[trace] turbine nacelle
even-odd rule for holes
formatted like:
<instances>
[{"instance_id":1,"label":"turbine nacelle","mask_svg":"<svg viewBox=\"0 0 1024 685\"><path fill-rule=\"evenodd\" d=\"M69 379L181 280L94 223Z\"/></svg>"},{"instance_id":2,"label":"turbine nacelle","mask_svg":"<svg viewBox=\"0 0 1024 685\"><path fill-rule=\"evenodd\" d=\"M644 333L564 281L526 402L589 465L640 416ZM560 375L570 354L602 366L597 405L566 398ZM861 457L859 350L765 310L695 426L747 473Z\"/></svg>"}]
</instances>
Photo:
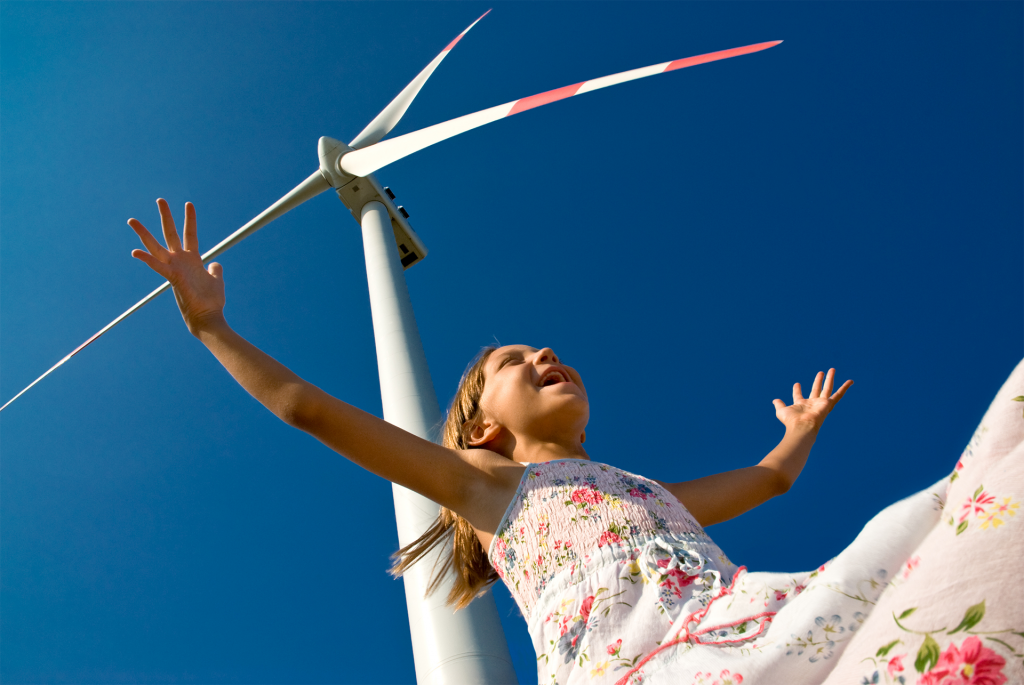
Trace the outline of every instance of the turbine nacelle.
<instances>
[{"instance_id":1,"label":"turbine nacelle","mask_svg":"<svg viewBox=\"0 0 1024 685\"><path fill-rule=\"evenodd\" d=\"M340 163L343 156L354 149L339 140L324 136L320 138L318 144L318 154L320 161L320 172L324 178L335 190L339 198L350 212L357 223L361 222L362 209L367 203L375 201L380 203L387 209L402 265L406 269L419 262L427 255L428 251L407 220L407 214L394 203L394 195L382 186L373 174L365 176L354 176L343 171Z\"/></svg>"}]
</instances>

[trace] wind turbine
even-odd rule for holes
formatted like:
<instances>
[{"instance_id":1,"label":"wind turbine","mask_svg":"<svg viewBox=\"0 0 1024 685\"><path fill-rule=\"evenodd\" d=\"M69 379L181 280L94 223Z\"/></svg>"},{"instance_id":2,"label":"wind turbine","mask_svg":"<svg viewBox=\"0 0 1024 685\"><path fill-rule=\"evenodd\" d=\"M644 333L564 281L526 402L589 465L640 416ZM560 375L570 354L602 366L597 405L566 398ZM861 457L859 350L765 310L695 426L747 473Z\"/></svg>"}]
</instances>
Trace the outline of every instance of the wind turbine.
<instances>
[{"instance_id":1,"label":"wind turbine","mask_svg":"<svg viewBox=\"0 0 1024 685\"><path fill-rule=\"evenodd\" d=\"M416 325L403 271L424 259L428 251L408 222L408 212L394 202L396 196L374 176L374 172L419 150L475 128L559 100L636 79L755 52L778 45L781 41L767 42L685 58L588 80L486 109L388 140L382 139L394 128L438 65L485 13L448 44L349 144L323 136L318 143L319 168L279 200L203 255L206 263L277 218L332 187L361 226L385 420L428 440L441 415ZM445 586L429 598L424 597L433 561L428 558L404 576L417 679L422 684L513 683L516 679L493 600L489 595L473 602L470 607L455 614L443 604L449 587ZM393 488L400 545L416 539L437 517L438 505L396 484ZM1 411L75 355L170 286L165 282L83 343L1 407Z\"/></svg>"}]
</instances>

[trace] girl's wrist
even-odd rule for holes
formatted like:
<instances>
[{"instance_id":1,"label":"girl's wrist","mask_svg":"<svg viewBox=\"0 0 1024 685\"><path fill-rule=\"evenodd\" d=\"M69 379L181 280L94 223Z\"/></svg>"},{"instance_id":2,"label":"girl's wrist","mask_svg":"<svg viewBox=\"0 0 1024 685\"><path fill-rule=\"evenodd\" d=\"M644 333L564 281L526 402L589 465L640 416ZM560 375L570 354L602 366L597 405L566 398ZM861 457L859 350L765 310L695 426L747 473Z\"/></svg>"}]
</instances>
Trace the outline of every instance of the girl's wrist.
<instances>
[{"instance_id":1,"label":"girl's wrist","mask_svg":"<svg viewBox=\"0 0 1024 685\"><path fill-rule=\"evenodd\" d=\"M821 426L815 422L802 421L800 422L794 422L785 426L786 430L786 435L799 438L815 437Z\"/></svg>"},{"instance_id":2,"label":"girl's wrist","mask_svg":"<svg viewBox=\"0 0 1024 685\"><path fill-rule=\"evenodd\" d=\"M195 318L188 322L188 327L191 333L197 338L202 339L203 333L212 333L227 327L226 319L224 318L223 311L221 310L215 312L211 312Z\"/></svg>"}]
</instances>

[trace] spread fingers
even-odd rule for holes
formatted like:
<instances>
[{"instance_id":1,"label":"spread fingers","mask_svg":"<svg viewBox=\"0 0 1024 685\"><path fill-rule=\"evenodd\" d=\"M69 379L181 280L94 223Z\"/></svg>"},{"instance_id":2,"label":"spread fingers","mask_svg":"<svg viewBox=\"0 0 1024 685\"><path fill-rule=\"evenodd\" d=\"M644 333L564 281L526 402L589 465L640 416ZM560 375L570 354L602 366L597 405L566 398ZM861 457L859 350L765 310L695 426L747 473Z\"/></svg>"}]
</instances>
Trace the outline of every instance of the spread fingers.
<instances>
[{"instance_id":1,"label":"spread fingers","mask_svg":"<svg viewBox=\"0 0 1024 685\"><path fill-rule=\"evenodd\" d=\"M160 214L163 234L168 250L172 252L182 251L182 246L176 228L175 223L168 204L163 198L159 198L157 203Z\"/></svg>"},{"instance_id":2,"label":"spread fingers","mask_svg":"<svg viewBox=\"0 0 1024 685\"><path fill-rule=\"evenodd\" d=\"M824 384L821 391L821 397L830 398L833 390L835 369L831 367L825 376Z\"/></svg>"},{"instance_id":3,"label":"spread fingers","mask_svg":"<svg viewBox=\"0 0 1024 685\"><path fill-rule=\"evenodd\" d=\"M169 256L168 251L162 246L159 243L143 224L136 219L133 218L128 220L128 224L136 233L150 254L162 262L166 262Z\"/></svg>"}]
</instances>

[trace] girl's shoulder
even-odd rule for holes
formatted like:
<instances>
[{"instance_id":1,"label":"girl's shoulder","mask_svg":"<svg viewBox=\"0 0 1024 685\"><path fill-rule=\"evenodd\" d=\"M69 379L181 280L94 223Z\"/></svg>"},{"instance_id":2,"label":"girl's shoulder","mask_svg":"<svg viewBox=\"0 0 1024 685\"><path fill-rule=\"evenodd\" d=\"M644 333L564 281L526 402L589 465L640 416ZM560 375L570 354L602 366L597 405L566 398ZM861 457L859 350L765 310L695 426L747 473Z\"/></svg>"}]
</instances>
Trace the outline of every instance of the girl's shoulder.
<instances>
[{"instance_id":1,"label":"girl's shoulder","mask_svg":"<svg viewBox=\"0 0 1024 685\"><path fill-rule=\"evenodd\" d=\"M525 463L516 462L490 450L481 448L473 448L464 450L457 450L463 459L487 476L501 480L514 478L518 482L527 467Z\"/></svg>"},{"instance_id":2,"label":"girl's shoulder","mask_svg":"<svg viewBox=\"0 0 1024 685\"><path fill-rule=\"evenodd\" d=\"M474 468L477 475L473 482L464 484L466 491L472 494L466 498L464 509L456 512L468 521L478 532L491 533L496 529L508 506L516 494L528 467L485 449L459 450L460 457Z\"/></svg>"}]
</instances>

